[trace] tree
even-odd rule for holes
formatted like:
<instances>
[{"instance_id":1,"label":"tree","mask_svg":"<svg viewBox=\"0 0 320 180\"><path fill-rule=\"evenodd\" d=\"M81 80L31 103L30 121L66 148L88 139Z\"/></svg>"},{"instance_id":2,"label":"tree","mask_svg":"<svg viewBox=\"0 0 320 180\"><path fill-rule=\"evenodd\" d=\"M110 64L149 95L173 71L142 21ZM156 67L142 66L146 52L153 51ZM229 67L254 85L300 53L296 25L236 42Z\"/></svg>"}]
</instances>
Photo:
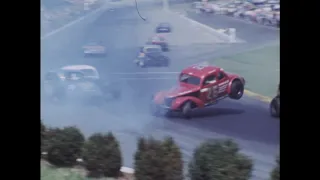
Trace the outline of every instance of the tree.
<instances>
[{"instance_id":1,"label":"tree","mask_svg":"<svg viewBox=\"0 0 320 180\"><path fill-rule=\"evenodd\" d=\"M136 153L135 154L134 159L135 179L138 180L166 180L165 177L164 169L165 169L163 158L164 158L164 151L162 146L162 142L154 139L151 137L147 139L141 138L138 141L138 148Z\"/></svg>"},{"instance_id":2,"label":"tree","mask_svg":"<svg viewBox=\"0 0 320 180\"><path fill-rule=\"evenodd\" d=\"M165 138L162 144L163 148L164 148L165 156L163 160L164 160L165 168L165 180L183 180L183 165L182 154L179 147L176 145L172 137L169 137Z\"/></svg>"},{"instance_id":3,"label":"tree","mask_svg":"<svg viewBox=\"0 0 320 180\"><path fill-rule=\"evenodd\" d=\"M247 157L239 152L239 148L237 144L233 141L229 139L224 140L209 140L205 142L195 149L193 156L193 158L189 164L189 175L191 180L248 180L250 179L253 166L252 160Z\"/></svg>"},{"instance_id":4,"label":"tree","mask_svg":"<svg viewBox=\"0 0 320 180\"><path fill-rule=\"evenodd\" d=\"M96 133L89 137L84 146L83 158L85 167L88 171L88 176L97 178L102 177L119 177L120 169L122 165L122 160L120 147L119 143L111 132L106 134Z\"/></svg>"},{"instance_id":5,"label":"tree","mask_svg":"<svg viewBox=\"0 0 320 180\"><path fill-rule=\"evenodd\" d=\"M85 140L84 136L78 128L71 126L60 129L61 128L49 128L46 133L47 139L47 147L46 147L48 155L47 156L49 163L58 167L71 167L76 164L76 159L80 157L81 157L82 149Z\"/></svg>"},{"instance_id":6,"label":"tree","mask_svg":"<svg viewBox=\"0 0 320 180\"><path fill-rule=\"evenodd\" d=\"M276 166L271 173L271 180L280 180L280 155L278 155L276 159Z\"/></svg>"}]
</instances>

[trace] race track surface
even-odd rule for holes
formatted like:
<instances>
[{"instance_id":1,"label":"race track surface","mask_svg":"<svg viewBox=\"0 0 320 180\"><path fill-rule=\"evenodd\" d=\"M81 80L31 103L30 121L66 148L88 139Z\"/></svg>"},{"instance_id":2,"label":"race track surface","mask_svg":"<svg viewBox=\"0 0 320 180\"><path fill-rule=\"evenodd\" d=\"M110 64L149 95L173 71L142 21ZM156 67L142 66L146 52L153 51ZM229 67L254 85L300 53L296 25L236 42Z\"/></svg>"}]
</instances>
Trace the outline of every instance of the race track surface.
<instances>
[{"instance_id":1,"label":"race track surface","mask_svg":"<svg viewBox=\"0 0 320 180\"><path fill-rule=\"evenodd\" d=\"M198 56L229 47L220 38L208 33L199 33L200 30L179 18L163 12L157 4L141 5L140 11L142 15L148 17L148 22L141 21L133 6L102 11L93 17L73 26L42 41L41 50L41 75L49 70L72 64L88 64L97 67L102 77L109 77L119 80L123 95L121 100L108 103L101 107L97 107L81 105L71 105L57 106L42 102L41 107L41 116L48 125L57 126L76 125L87 135L96 132L114 131L122 145L125 166L132 167L132 156L135 151L136 139L140 136L152 135L157 138L172 136L181 147L187 161L192 154L192 150L205 139L212 138L234 138L240 145L245 153L252 157L255 161L254 179L265 179L273 166L279 142L279 120L271 118L268 111L268 105L249 97L236 101L227 99L212 107L195 112L193 120L186 120L175 117L170 119L162 118L156 118L150 115L148 108L151 95L159 90L168 88L175 84L177 73L186 66L199 61ZM173 33L166 35L171 46L171 51L166 53L172 60L170 68L148 68L142 69L134 65L133 61L137 54L140 46L144 44L148 37L152 36L156 25L161 21L170 22L173 26ZM84 58L81 46L88 42L102 40L107 43L108 55L104 58Z\"/></svg>"}]
</instances>

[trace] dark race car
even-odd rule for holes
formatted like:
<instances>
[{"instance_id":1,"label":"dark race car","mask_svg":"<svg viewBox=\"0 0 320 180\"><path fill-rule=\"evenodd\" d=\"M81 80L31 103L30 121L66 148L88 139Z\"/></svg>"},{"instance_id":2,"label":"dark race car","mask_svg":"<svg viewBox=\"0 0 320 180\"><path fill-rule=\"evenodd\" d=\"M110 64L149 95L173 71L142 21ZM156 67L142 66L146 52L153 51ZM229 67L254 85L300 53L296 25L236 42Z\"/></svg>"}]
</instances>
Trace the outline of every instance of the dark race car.
<instances>
[{"instance_id":1,"label":"dark race car","mask_svg":"<svg viewBox=\"0 0 320 180\"><path fill-rule=\"evenodd\" d=\"M86 65L73 65L71 66L66 66L59 69L53 71L47 72L44 78L43 86L44 94L44 99L48 100L51 102L56 103L79 102L87 104L92 104L99 105L104 102L112 99L116 99L120 98L120 90L115 83L110 81L102 82L97 71L94 67Z\"/></svg>"},{"instance_id":2,"label":"dark race car","mask_svg":"<svg viewBox=\"0 0 320 180\"><path fill-rule=\"evenodd\" d=\"M160 23L156 28L156 32L159 33L168 33L172 31L172 29L169 23Z\"/></svg>"},{"instance_id":3,"label":"dark race car","mask_svg":"<svg viewBox=\"0 0 320 180\"><path fill-rule=\"evenodd\" d=\"M164 37L159 35L157 35L153 37L148 39L147 43L145 44L150 45L158 45L160 46L162 51L169 51L169 46Z\"/></svg>"},{"instance_id":4,"label":"dark race car","mask_svg":"<svg viewBox=\"0 0 320 180\"><path fill-rule=\"evenodd\" d=\"M271 116L276 117L280 117L280 82L278 86L278 91L277 96L275 96L272 100L270 104L270 112Z\"/></svg>"},{"instance_id":5,"label":"dark race car","mask_svg":"<svg viewBox=\"0 0 320 180\"><path fill-rule=\"evenodd\" d=\"M93 42L89 43L83 46L83 52L86 57L91 56L106 56L106 49L105 45L101 42Z\"/></svg>"},{"instance_id":6,"label":"dark race car","mask_svg":"<svg viewBox=\"0 0 320 180\"><path fill-rule=\"evenodd\" d=\"M138 56L134 61L137 65L141 67L156 66L162 66L166 67L169 66L170 61L168 57L164 56L162 53L161 47L157 45L147 45L143 47L141 47L140 52Z\"/></svg>"}]
</instances>

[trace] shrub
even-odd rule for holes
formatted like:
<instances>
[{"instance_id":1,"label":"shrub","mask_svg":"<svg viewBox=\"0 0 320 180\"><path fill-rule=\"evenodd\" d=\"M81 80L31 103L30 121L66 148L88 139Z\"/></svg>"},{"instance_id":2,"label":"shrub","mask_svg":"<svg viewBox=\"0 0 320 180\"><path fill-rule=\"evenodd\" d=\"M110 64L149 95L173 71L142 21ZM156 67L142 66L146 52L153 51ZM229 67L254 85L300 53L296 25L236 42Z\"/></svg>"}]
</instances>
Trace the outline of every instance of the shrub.
<instances>
[{"instance_id":1,"label":"shrub","mask_svg":"<svg viewBox=\"0 0 320 180\"><path fill-rule=\"evenodd\" d=\"M97 133L92 135L85 143L84 148L83 156L85 168L88 170L88 176L97 178L102 177L118 177L122 163L122 159L121 155L120 146L114 135L110 132L111 133L105 134Z\"/></svg>"},{"instance_id":2,"label":"shrub","mask_svg":"<svg viewBox=\"0 0 320 180\"><path fill-rule=\"evenodd\" d=\"M41 153L42 153L44 148L42 147L44 147L44 143L46 138L46 129L47 129L45 125L43 124L42 120L40 120L41 130L40 129L41 141Z\"/></svg>"},{"instance_id":3,"label":"shrub","mask_svg":"<svg viewBox=\"0 0 320 180\"><path fill-rule=\"evenodd\" d=\"M239 148L237 144L231 140L227 139L228 140L209 140L204 143L195 149L194 153L193 158L189 164L189 175L191 180L235 180L233 179L242 180L246 180L250 179L253 166L252 160L247 157L239 152Z\"/></svg>"},{"instance_id":4,"label":"shrub","mask_svg":"<svg viewBox=\"0 0 320 180\"><path fill-rule=\"evenodd\" d=\"M80 157L81 157L81 152L84 142L84 136L78 128L74 127L66 127L62 129L58 128L51 128L47 130L46 135L47 133L47 138L46 142L47 146L47 158L49 162L50 163L58 167L70 167L76 164L76 159Z\"/></svg>"},{"instance_id":5,"label":"shrub","mask_svg":"<svg viewBox=\"0 0 320 180\"><path fill-rule=\"evenodd\" d=\"M152 138L144 139L146 138L140 138L138 141L138 146L137 151L134 158L135 162L134 163L135 174L136 180L183 180L183 164L181 156L182 156L179 148L174 142L172 138L167 138L163 141L159 141Z\"/></svg>"},{"instance_id":6,"label":"shrub","mask_svg":"<svg viewBox=\"0 0 320 180\"><path fill-rule=\"evenodd\" d=\"M163 160L164 160L165 166L165 180L183 180L183 164L182 155L180 149L175 143L172 137L169 137L165 138L162 144L163 148L164 148L165 156Z\"/></svg>"},{"instance_id":7,"label":"shrub","mask_svg":"<svg viewBox=\"0 0 320 180\"><path fill-rule=\"evenodd\" d=\"M162 142L154 139L150 137L150 138L147 139L141 138L138 140L138 148L136 153L135 154L134 159L135 179L138 180L165 180L165 175L164 170L165 168L163 159L164 157L164 153L162 145Z\"/></svg>"},{"instance_id":8,"label":"shrub","mask_svg":"<svg viewBox=\"0 0 320 180\"><path fill-rule=\"evenodd\" d=\"M276 166L271 173L271 180L280 180L280 154L276 159Z\"/></svg>"}]
</instances>

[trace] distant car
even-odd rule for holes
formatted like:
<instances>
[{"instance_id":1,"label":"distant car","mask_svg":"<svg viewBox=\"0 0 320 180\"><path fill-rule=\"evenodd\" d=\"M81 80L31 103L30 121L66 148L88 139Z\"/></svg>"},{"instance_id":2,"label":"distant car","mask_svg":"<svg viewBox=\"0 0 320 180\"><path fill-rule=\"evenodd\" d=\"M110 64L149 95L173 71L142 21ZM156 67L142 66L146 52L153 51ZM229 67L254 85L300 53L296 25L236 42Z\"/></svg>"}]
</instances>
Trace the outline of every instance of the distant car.
<instances>
[{"instance_id":1,"label":"distant car","mask_svg":"<svg viewBox=\"0 0 320 180\"><path fill-rule=\"evenodd\" d=\"M169 23L160 23L156 28L156 32L159 33L168 33L172 31L172 29Z\"/></svg>"},{"instance_id":2,"label":"distant car","mask_svg":"<svg viewBox=\"0 0 320 180\"><path fill-rule=\"evenodd\" d=\"M245 82L244 78L238 75L233 74L225 72L221 67L214 66L203 64L195 65L183 69L179 76L179 82L177 86L172 88L169 90L161 91L155 94L152 98L151 107L151 111L153 115L158 116L163 114L166 115L170 115L171 112L177 112L181 113L184 118L190 118L190 114L194 109L201 108L215 104L219 101L227 97L237 100L243 96Z\"/></svg>"},{"instance_id":3,"label":"distant car","mask_svg":"<svg viewBox=\"0 0 320 180\"><path fill-rule=\"evenodd\" d=\"M43 87L45 98L53 102L57 102L61 103L69 101L84 102L101 102L112 99L116 99L120 97L121 93L116 84L109 81L103 82L100 79L98 71L94 67L87 65L73 65L71 66L65 66L59 69L51 71L46 73L44 79Z\"/></svg>"},{"instance_id":4,"label":"distant car","mask_svg":"<svg viewBox=\"0 0 320 180\"><path fill-rule=\"evenodd\" d=\"M279 117L280 115L280 82L278 86L278 90L277 94L272 100L270 104L270 112L271 116L275 117Z\"/></svg>"},{"instance_id":5,"label":"distant car","mask_svg":"<svg viewBox=\"0 0 320 180\"><path fill-rule=\"evenodd\" d=\"M138 56L134 61L134 63L141 67L159 66L163 66L165 67L169 66L170 61L168 57L164 56L162 53L161 47L157 45L147 45L143 47L141 47L140 52Z\"/></svg>"},{"instance_id":6,"label":"distant car","mask_svg":"<svg viewBox=\"0 0 320 180\"><path fill-rule=\"evenodd\" d=\"M85 56L106 56L107 52L106 54L106 49L105 45L101 42L91 42L83 46L83 51Z\"/></svg>"},{"instance_id":7,"label":"distant car","mask_svg":"<svg viewBox=\"0 0 320 180\"><path fill-rule=\"evenodd\" d=\"M158 45L160 46L162 51L169 51L169 46L164 37L159 35L155 35L157 36L154 36L148 39L147 43L145 44L150 45Z\"/></svg>"}]
</instances>

